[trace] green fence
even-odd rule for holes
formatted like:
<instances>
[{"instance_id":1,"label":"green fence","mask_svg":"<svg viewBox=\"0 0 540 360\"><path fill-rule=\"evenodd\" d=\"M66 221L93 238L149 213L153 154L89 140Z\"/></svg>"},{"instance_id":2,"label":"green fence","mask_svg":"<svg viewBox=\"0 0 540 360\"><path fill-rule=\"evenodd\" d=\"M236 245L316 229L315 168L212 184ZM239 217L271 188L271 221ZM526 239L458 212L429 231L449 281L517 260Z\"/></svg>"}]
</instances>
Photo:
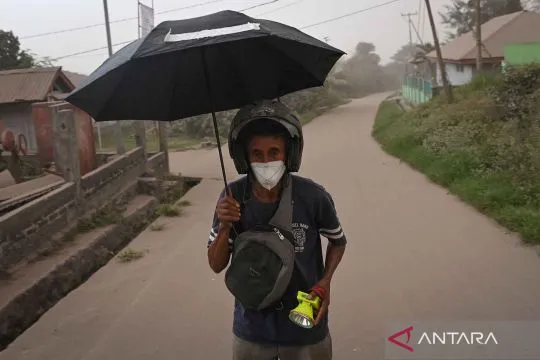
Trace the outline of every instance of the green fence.
<instances>
[{"instance_id":1,"label":"green fence","mask_svg":"<svg viewBox=\"0 0 540 360\"><path fill-rule=\"evenodd\" d=\"M422 78L414 77L405 75L402 82L402 95L405 99L411 103L416 105L427 102L433 97L433 89L431 81L426 80Z\"/></svg>"}]
</instances>

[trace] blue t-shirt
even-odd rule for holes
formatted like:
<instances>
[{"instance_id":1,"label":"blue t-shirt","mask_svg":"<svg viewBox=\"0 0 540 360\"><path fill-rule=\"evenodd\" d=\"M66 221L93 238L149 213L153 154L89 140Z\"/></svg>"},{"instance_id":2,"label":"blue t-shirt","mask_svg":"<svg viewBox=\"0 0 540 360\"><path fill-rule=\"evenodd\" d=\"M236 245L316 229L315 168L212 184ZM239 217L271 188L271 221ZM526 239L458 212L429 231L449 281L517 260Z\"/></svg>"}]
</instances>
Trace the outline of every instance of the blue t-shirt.
<instances>
[{"instance_id":1,"label":"blue t-shirt","mask_svg":"<svg viewBox=\"0 0 540 360\"><path fill-rule=\"evenodd\" d=\"M325 236L332 245L346 245L346 238L342 228L331 196L323 187L308 179L293 174L292 181L293 217L292 230L294 235L296 256L307 273L309 286L313 286L322 278L324 267L321 236ZM279 309L272 308L261 311L255 311L243 308L239 302L235 301L233 332L237 336L250 342L297 346L313 344L322 341L328 333L328 315L313 329L304 329L291 322L288 317L290 310L297 306L296 294L298 290L298 281L294 275L291 284L284 295L283 308ZM236 229L248 229L259 223L266 224L272 217L278 206L279 202L271 203L258 202L252 195L251 178L247 176L234 181L230 185L236 200L242 204L240 224L235 225ZM214 241L218 230L219 222L215 213L208 243L208 247ZM236 233L231 230L229 242L231 251Z\"/></svg>"}]
</instances>

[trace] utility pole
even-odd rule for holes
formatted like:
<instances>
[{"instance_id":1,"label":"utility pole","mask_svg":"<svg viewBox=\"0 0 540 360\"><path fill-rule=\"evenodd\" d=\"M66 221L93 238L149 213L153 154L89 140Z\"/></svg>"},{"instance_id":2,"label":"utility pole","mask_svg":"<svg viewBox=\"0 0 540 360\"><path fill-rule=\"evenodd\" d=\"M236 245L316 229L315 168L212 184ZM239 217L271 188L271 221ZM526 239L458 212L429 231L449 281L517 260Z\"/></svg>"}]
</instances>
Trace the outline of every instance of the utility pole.
<instances>
[{"instance_id":1,"label":"utility pole","mask_svg":"<svg viewBox=\"0 0 540 360\"><path fill-rule=\"evenodd\" d=\"M454 100L452 90L448 81L445 67L443 62L441 50L434 21L430 3L430 0L425 0L426 5L426 9L429 19L433 36L435 49L436 49L438 64L440 69L442 82L444 88L448 103L453 103Z\"/></svg>"},{"instance_id":2,"label":"utility pole","mask_svg":"<svg viewBox=\"0 0 540 360\"><path fill-rule=\"evenodd\" d=\"M108 53L110 58L113 54L111 36L110 28L110 24L108 10L108 5L107 0L103 0L104 13L107 39ZM126 150L125 149L122 136L122 132L120 122L116 120L115 125L115 136L116 142L117 154L124 154Z\"/></svg>"},{"instance_id":3,"label":"utility pole","mask_svg":"<svg viewBox=\"0 0 540 360\"><path fill-rule=\"evenodd\" d=\"M481 0L474 0L475 4L475 25L476 29L475 33L476 39L476 47L477 51L476 58L476 65L477 73L480 73L482 69L482 46L481 21Z\"/></svg>"},{"instance_id":4,"label":"utility pole","mask_svg":"<svg viewBox=\"0 0 540 360\"><path fill-rule=\"evenodd\" d=\"M406 17L408 19L409 35L409 55L411 59L414 55L413 51L412 29L412 22L411 17L417 15L417 12L413 13L408 12L410 13L401 14L402 17ZM409 73L410 66L408 62L407 65L407 73Z\"/></svg>"}]
</instances>

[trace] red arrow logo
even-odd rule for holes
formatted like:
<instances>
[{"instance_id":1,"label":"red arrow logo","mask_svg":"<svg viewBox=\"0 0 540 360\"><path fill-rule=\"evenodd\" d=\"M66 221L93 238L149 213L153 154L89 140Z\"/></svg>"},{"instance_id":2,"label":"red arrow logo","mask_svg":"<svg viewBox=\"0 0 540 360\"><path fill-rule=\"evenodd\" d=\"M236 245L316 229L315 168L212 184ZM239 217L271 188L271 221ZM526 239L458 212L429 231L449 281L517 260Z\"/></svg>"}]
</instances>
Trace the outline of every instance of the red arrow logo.
<instances>
[{"instance_id":1,"label":"red arrow logo","mask_svg":"<svg viewBox=\"0 0 540 360\"><path fill-rule=\"evenodd\" d=\"M390 336L387 340L394 344L399 346L413 353L414 349L410 346L408 344L411 338L411 333L413 329L413 326L411 326L394 334ZM406 343L404 343L397 339L398 338L406 333L407 337Z\"/></svg>"}]
</instances>

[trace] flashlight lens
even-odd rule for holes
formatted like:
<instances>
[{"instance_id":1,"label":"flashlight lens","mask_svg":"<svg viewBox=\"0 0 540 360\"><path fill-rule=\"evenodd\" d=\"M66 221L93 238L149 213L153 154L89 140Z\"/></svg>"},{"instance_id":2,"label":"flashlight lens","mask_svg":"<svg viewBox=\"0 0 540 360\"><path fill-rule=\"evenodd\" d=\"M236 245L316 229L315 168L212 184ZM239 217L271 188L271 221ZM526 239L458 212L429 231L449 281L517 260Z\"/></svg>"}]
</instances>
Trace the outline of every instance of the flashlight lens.
<instances>
[{"instance_id":1,"label":"flashlight lens","mask_svg":"<svg viewBox=\"0 0 540 360\"><path fill-rule=\"evenodd\" d=\"M297 325L304 328L312 328L313 326L312 322L306 317L300 314L293 312L292 312L289 317L291 321L295 323Z\"/></svg>"}]
</instances>

